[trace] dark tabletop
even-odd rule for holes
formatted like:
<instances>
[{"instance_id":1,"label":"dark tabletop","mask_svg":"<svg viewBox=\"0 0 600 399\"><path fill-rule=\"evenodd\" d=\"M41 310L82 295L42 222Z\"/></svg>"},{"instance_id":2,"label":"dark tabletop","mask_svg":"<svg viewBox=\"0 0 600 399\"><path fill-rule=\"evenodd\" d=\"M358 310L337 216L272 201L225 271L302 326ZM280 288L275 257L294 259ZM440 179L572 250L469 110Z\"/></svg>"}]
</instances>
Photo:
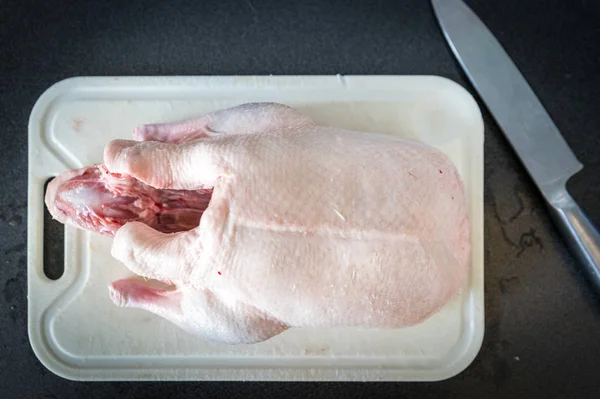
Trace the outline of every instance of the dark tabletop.
<instances>
[{"instance_id":1,"label":"dark tabletop","mask_svg":"<svg viewBox=\"0 0 600 399\"><path fill-rule=\"evenodd\" d=\"M437 383L80 383L61 379L45 369L31 351L26 330L27 297L26 288L27 122L33 104L47 86L71 76L110 75L349 74L435 74L454 79L473 93L442 37L427 0L354 2L350 1L267 2L260 0L221 1L203 4L198 0L109 2L4 0L0 4L0 259L0 398L119 397L207 397L219 394L234 398L259 397L415 397L564 397L592 398L600 396L600 299L586 282L548 217L542 199L485 108L485 252L486 330L482 350L472 365L457 377ZM600 225L600 23L600 3L596 0L497 1L475 0L467 1L496 35L530 83L585 167L569 184L570 192L596 223Z\"/></svg>"}]
</instances>

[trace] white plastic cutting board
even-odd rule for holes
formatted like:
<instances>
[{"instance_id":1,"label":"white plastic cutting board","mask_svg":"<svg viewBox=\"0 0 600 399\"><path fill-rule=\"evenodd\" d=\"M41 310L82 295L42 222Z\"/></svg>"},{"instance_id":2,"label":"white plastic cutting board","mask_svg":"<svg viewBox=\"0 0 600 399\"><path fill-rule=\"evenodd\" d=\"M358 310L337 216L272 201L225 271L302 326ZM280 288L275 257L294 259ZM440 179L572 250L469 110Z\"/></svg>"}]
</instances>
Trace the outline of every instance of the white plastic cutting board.
<instances>
[{"instance_id":1,"label":"white plastic cutting board","mask_svg":"<svg viewBox=\"0 0 600 399\"><path fill-rule=\"evenodd\" d=\"M446 79L428 76L267 76L263 77L148 77L74 78L57 83L45 92L34 106L29 123L28 316L30 342L37 356L48 369L65 378L80 380L441 380L459 373L471 363L481 346L484 328L483 305L483 122L475 101L463 88ZM187 334L168 322L145 311L114 306L109 299L107 287L110 281L128 276L127 268L110 257L111 239L69 227L65 229L65 272L57 281L49 280L43 273L43 185L47 179L66 170L100 162L104 145L111 139L129 138L135 126L145 123L176 121L242 103L254 101L275 101L296 107L321 124L394 135L421 140L446 152L456 164L464 180L469 199L473 250L470 282L464 292L426 322L410 328L374 330L354 328L320 329L292 329L263 343L235 346L209 342Z\"/></svg>"}]
</instances>

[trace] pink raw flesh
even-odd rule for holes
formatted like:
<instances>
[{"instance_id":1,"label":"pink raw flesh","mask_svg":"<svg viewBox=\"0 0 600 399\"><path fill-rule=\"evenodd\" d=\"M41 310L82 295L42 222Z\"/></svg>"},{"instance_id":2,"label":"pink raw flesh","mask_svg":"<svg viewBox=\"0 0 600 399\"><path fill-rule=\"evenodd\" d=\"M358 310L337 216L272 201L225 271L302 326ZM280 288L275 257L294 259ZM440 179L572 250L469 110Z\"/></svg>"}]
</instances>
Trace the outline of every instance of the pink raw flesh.
<instances>
[{"instance_id":1,"label":"pink raw flesh","mask_svg":"<svg viewBox=\"0 0 600 399\"><path fill-rule=\"evenodd\" d=\"M62 213L64 219L74 225L112 237L120 227L129 222L138 221L164 233L170 233L189 230L198 226L202 213L208 206L212 193L212 189L190 190L159 190L145 184L130 176L111 173L102 165L96 165L77 170L74 176L59 183L54 194L53 202L56 211Z\"/></svg>"}]
</instances>

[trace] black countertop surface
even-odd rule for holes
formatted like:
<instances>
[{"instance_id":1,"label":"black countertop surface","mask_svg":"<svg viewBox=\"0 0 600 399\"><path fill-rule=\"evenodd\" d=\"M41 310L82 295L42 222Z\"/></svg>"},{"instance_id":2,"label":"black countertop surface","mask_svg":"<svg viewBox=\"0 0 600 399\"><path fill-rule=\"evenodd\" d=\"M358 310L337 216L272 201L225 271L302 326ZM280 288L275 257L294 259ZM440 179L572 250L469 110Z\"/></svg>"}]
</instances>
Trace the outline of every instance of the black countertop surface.
<instances>
[{"instance_id":1,"label":"black countertop surface","mask_svg":"<svg viewBox=\"0 0 600 399\"><path fill-rule=\"evenodd\" d=\"M485 108L485 249L486 331L482 350L471 366L457 377L437 383L109 383L81 383L64 380L47 371L31 351L27 336L26 251L27 119L36 99L48 86L66 77L98 75L367 74L435 74L455 80L473 93L442 37L428 1L420 0L356 2L348 1L279 2L256 0L211 2L189 1L103 2L4 0L0 6L0 199L0 397L55 398L70 397L211 397L219 394L229 397L475 397L566 397L591 398L600 396L600 298L585 281L549 219L540 196ZM541 99L586 169L570 180L569 189L596 224L600 225L600 104L600 4L597 0L501 1L470 0L469 4L500 40Z\"/></svg>"}]
</instances>

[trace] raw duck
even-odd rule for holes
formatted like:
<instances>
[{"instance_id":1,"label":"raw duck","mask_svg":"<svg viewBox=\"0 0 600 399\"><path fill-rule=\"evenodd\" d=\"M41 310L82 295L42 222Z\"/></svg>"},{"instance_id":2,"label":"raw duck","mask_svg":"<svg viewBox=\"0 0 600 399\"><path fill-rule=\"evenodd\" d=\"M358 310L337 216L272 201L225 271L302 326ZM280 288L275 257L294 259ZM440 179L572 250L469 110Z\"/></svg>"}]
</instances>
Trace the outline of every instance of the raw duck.
<instances>
[{"instance_id":1,"label":"raw duck","mask_svg":"<svg viewBox=\"0 0 600 399\"><path fill-rule=\"evenodd\" d=\"M53 217L64 223L114 237L112 255L140 277L111 282L109 292L114 304L145 309L169 320L189 332L214 341L236 344L262 342L290 328L351 326L381 328L397 328L417 324L427 319L458 293L467 280L470 262L470 238L467 200L460 175L450 160L441 152L422 143L388 136L315 125L309 118L286 105L271 103L250 103L177 123L144 125L134 130L134 140L114 140L105 147L104 164L66 172L49 183L45 201ZM158 288L145 279L158 280L168 285Z\"/></svg>"}]
</instances>

